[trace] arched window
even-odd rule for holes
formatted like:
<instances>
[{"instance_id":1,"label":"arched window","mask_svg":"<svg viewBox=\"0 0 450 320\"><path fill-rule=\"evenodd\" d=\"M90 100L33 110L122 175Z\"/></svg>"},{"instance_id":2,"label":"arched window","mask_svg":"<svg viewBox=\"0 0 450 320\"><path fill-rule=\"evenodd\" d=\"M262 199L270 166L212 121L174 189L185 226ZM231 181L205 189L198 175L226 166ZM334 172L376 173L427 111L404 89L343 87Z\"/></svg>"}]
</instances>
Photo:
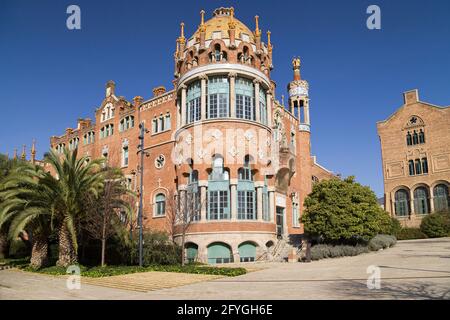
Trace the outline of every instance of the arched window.
<instances>
[{"instance_id":1,"label":"arched window","mask_svg":"<svg viewBox=\"0 0 450 320\"><path fill-rule=\"evenodd\" d=\"M254 92L254 87L252 81L248 79L240 77L236 77L236 85L235 89L236 95L236 117L249 120L255 120Z\"/></svg>"},{"instance_id":2,"label":"arched window","mask_svg":"<svg viewBox=\"0 0 450 320\"><path fill-rule=\"evenodd\" d=\"M69 142L69 150L74 150L78 148L79 140L79 138L77 137L72 139Z\"/></svg>"},{"instance_id":3,"label":"arched window","mask_svg":"<svg viewBox=\"0 0 450 320\"><path fill-rule=\"evenodd\" d=\"M424 174L428 174L428 163L427 158L422 158L422 173Z\"/></svg>"},{"instance_id":4,"label":"arched window","mask_svg":"<svg viewBox=\"0 0 450 320\"><path fill-rule=\"evenodd\" d=\"M165 214L166 198L164 194L160 193L156 195L155 200L155 216L164 216Z\"/></svg>"},{"instance_id":5,"label":"arched window","mask_svg":"<svg viewBox=\"0 0 450 320\"><path fill-rule=\"evenodd\" d=\"M419 140L418 135L416 131L417 130L414 130L413 135L413 144L415 145L419 143Z\"/></svg>"},{"instance_id":6,"label":"arched window","mask_svg":"<svg viewBox=\"0 0 450 320\"><path fill-rule=\"evenodd\" d=\"M217 243L210 244L207 248L208 263L212 264L221 263L228 263L233 262L233 257L231 249L228 245L224 244L225 243L215 242Z\"/></svg>"},{"instance_id":7,"label":"arched window","mask_svg":"<svg viewBox=\"0 0 450 320\"><path fill-rule=\"evenodd\" d=\"M408 132L406 136L407 145L410 146L412 145L412 136L410 132Z\"/></svg>"},{"instance_id":8,"label":"arched window","mask_svg":"<svg viewBox=\"0 0 450 320\"><path fill-rule=\"evenodd\" d=\"M187 97L186 95L187 101L187 119L188 123L191 123L200 120L201 116L201 85L200 81L196 81L188 85L187 92Z\"/></svg>"},{"instance_id":9,"label":"arched window","mask_svg":"<svg viewBox=\"0 0 450 320\"><path fill-rule=\"evenodd\" d=\"M416 159L415 164L415 174L422 174L422 168L420 159Z\"/></svg>"},{"instance_id":10,"label":"arched window","mask_svg":"<svg viewBox=\"0 0 450 320\"><path fill-rule=\"evenodd\" d=\"M208 78L207 93L208 91L207 112L207 118L223 118L229 116L229 87L228 78L225 76L214 76Z\"/></svg>"},{"instance_id":11,"label":"arched window","mask_svg":"<svg viewBox=\"0 0 450 320\"><path fill-rule=\"evenodd\" d=\"M415 175L415 169L414 162L413 160L409 160L408 162L409 166L409 175L411 176Z\"/></svg>"},{"instance_id":12,"label":"arched window","mask_svg":"<svg viewBox=\"0 0 450 320\"><path fill-rule=\"evenodd\" d=\"M223 163L223 158L219 155L214 157L213 161L212 170L209 175L208 188L208 220L214 220L229 219L230 215L229 196L229 176L228 171L224 170Z\"/></svg>"},{"instance_id":13,"label":"arched window","mask_svg":"<svg viewBox=\"0 0 450 320\"><path fill-rule=\"evenodd\" d=\"M419 143L421 144L425 143L425 134L423 130L421 129L420 128L419 137Z\"/></svg>"},{"instance_id":14,"label":"arched window","mask_svg":"<svg viewBox=\"0 0 450 320\"><path fill-rule=\"evenodd\" d=\"M443 184L440 184L435 186L433 190L434 200L434 208L435 212L447 211L449 209L450 205L450 200L449 191L447 185Z\"/></svg>"},{"instance_id":15,"label":"arched window","mask_svg":"<svg viewBox=\"0 0 450 320\"><path fill-rule=\"evenodd\" d=\"M121 120L119 124L119 130L120 132L125 131L129 129L134 127L134 116L127 116L122 119Z\"/></svg>"},{"instance_id":16,"label":"arched window","mask_svg":"<svg viewBox=\"0 0 450 320\"><path fill-rule=\"evenodd\" d=\"M409 194L407 190L401 189L395 193L395 214L398 216L405 216L409 214L410 214L409 198Z\"/></svg>"},{"instance_id":17,"label":"arched window","mask_svg":"<svg viewBox=\"0 0 450 320\"><path fill-rule=\"evenodd\" d=\"M419 187L414 190L414 197L415 213L418 214L428 214L429 212L428 192L426 188L424 187Z\"/></svg>"},{"instance_id":18,"label":"arched window","mask_svg":"<svg viewBox=\"0 0 450 320\"><path fill-rule=\"evenodd\" d=\"M267 125L267 111L266 94L266 90L260 86L259 93L259 99L260 117L261 118L260 120L262 124Z\"/></svg>"},{"instance_id":19,"label":"arched window","mask_svg":"<svg viewBox=\"0 0 450 320\"><path fill-rule=\"evenodd\" d=\"M238 170L238 180L237 191L238 197L237 202L238 206L237 210L238 214L238 219L248 220L252 220L256 219L256 207L255 186L254 186L252 174L250 166L250 157L247 155L244 160L244 166Z\"/></svg>"},{"instance_id":20,"label":"arched window","mask_svg":"<svg viewBox=\"0 0 450 320\"><path fill-rule=\"evenodd\" d=\"M238 248L239 256L240 258L240 262L251 262L255 261L256 257L256 245L250 242L245 242L241 244L240 244Z\"/></svg>"},{"instance_id":21,"label":"arched window","mask_svg":"<svg viewBox=\"0 0 450 320\"><path fill-rule=\"evenodd\" d=\"M95 132L91 131L87 133L86 133L83 138L83 142L85 145L88 144L94 143L95 139Z\"/></svg>"},{"instance_id":22,"label":"arched window","mask_svg":"<svg viewBox=\"0 0 450 320\"><path fill-rule=\"evenodd\" d=\"M199 188L198 183L198 170L193 170L191 165L191 171L188 178L187 196L186 200L188 205L191 206L188 211L191 216L190 219L192 221L199 221L201 217L201 200Z\"/></svg>"},{"instance_id":23,"label":"arched window","mask_svg":"<svg viewBox=\"0 0 450 320\"><path fill-rule=\"evenodd\" d=\"M216 44L214 48L214 61L219 62L220 62L222 57L221 48L219 44Z\"/></svg>"}]
</instances>

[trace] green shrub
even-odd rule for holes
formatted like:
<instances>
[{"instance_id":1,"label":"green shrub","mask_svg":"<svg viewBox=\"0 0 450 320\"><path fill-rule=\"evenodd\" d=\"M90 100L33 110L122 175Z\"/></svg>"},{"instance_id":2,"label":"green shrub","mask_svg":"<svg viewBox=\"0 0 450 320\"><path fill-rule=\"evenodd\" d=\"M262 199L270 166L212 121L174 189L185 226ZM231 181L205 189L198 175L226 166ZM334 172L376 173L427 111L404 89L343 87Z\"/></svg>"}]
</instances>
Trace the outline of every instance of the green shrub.
<instances>
[{"instance_id":1,"label":"green shrub","mask_svg":"<svg viewBox=\"0 0 450 320\"><path fill-rule=\"evenodd\" d=\"M173 265L181 263L181 248L175 243L171 241L166 233L158 231L154 231L150 232L146 232L143 236L143 266L158 265ZM138 264L138 244L134 245L135 251L134 249L133 259L136 264Z\"/></svg>"},{"instance_id":2,"label":"green shrub","mask_svg":"<svg viewBox=\"0 0 450 320\"><path fill-rule=\"evenodd\" d=\"M388 234L396 236L396 238L398 238L397 235L402 229L402 228L401 224L399 220L393 217L391 217L391 228L389 232L386 232L386 234Z\"/></svg>"},{"instance_id":3,"label":"green shrub","mask_svg":"<svg viewBox=\"0 0 450 320\"><path fill-rule=\"evenodd\" d=\"M420 230L430 238L445 237L450 235L450 213L434 213L423 218L421 223Z\"/></svg>"},{"instance_id":4,"label":"green shrub","mask_svg":"<svg viewBox=\"0 0 450 320\"><path fill-rule=\"evenodd\" d=\"M354 246L348 245L334 245L336 246L325 244L319 244L311 247L311 260L318 260L328 258L332 258L348 256L355 256L360 254L370 252L367 246L358 245Z\"/></svg>"},{"instance_id":5,"label":"green shrub","mask_svg":"<svg viewBox=\"0 0 450 320\"><path fill-rule=\"evenodd\" d=\"M89 268L84 266L80 266L81 274L82 276L95 278L128 274L142 272L149 272L153 271L166 272L189 273L198 274L219 275L226 276L237 276L245 274L247 272L245 268L215 267L211 266L191 265L182 266L180 265L152 265L147 267L131 266L115 266L95 267ZM66 275L66 268L53 266L36 270L29 267L22 268L26 271L35 272L53 275Z\"/></svg>"},{"instance_id":6,"label":"green shrub","mask_svg":"<svg viewBox=\"0 0 450 320\"><path fill-rule=\"evenodd\" d=\"M385 249L391 247L395 245L397 240L395 236L389 235L377 235L369 241L368 246L368 248L372 251L377 251L381 249Z\"/></svg>"},{"instance_id":7,"label":"green shrub","mask_svg":"<svg viewBox=\"0 0 450 320\"><path fill-rule=\"evenodd\" d=\"M423 239L428 238L426 234L425 234L418 228L402 228L396 235L397 239L400 240Z\"/></svg>"},{"instance_id":8,"label":"green shrub","mask_svg":"<svg viewBox=\"0 0 450 320\"><path fill-rule=\"evenodd\" d=\"M388 213L380 207L376 196L370 188L355 182L354 177L350 177L343 180L336 178L328 180L324 180L314 185L312 192L305 200L305 212L302 216L302 223L304 223L305 233L312 237L320 237L326 243L363 243L368 241L376 235L383 233L391 233L392 228L392 220Z\"/></svg>"}]
</instances>

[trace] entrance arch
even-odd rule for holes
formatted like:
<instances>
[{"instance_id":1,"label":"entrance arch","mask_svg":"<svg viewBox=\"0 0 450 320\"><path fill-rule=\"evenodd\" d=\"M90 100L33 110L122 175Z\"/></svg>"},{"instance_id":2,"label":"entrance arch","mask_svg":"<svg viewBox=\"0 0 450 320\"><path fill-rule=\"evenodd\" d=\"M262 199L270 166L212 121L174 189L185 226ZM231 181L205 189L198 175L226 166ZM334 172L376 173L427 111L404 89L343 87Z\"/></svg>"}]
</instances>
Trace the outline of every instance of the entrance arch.
<instances>
[{"instance_id":1,"label":"entrance arch","mask_svg":"<svg viewBox=\"0 0 450 320\"><path fill-rule=\"evenodd\" d=\"M240 260L240 262L252 262L256 260L256 248L257 246L252 242L246 241L248 242L241 243L238 248Z\"/></svg>"},{"instance_id":2,"label":"entrance arch","mask_svg":"<svg viewBox=\"0 0 450 320\"><path fill-rule=\"evenodd\" d=\"M230 246L224 243L220 242L217 242L210 244L207 248L208 263L213 264L224 263L228 263L233 262L232 253Z\"/></svg>"}]
</instances>

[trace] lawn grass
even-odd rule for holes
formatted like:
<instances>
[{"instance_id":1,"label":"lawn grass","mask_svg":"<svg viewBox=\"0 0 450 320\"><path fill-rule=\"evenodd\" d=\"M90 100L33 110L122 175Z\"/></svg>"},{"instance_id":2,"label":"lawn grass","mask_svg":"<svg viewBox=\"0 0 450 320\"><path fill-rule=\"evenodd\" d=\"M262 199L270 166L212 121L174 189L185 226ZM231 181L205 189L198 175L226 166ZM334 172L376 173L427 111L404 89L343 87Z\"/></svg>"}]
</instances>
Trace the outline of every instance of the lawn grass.
<instances>
[{"instance_id":1,"label":"lawn grass","mask_svg":"<svg viewBox=\"0 0 450 320\"><path fill-rule=\"evenodd\" d=\"M145 267L133 266L118 266L92 267L80 266L81 276L96 278L135 273L156 271L165 272L190 273L195 274L218 275L226 276L230 277L242 275L247 272L245 268L216 267L196 264L189 264L184 266L178 265L153 265ZM44 268L37 270L27 266L22 266L21 269L25 271L54 275L67 275L66 268L54 266Z\"/></svg>"}]
</instances>

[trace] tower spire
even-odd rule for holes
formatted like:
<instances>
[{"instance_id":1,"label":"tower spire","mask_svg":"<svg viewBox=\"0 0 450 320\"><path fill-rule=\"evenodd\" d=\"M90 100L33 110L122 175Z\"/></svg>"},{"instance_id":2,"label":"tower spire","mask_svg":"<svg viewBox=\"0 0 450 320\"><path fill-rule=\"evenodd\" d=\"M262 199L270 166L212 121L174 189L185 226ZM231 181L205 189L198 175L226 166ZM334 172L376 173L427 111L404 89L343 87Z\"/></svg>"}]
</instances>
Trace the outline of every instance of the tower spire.
<instances>
[{"instance_id":1,"label":"tower spire","mask_svg":"<svg viewBox=\"0 0 450 320\"><path fill-rule=\"evenodd\" d=\"M301 62L301 61L299 57L295 57L294 59L293 57L292 64L294 72L294 81L301 80L300 70Z\"/></svg>"},{"instance_id":2,"label":"tower spire","mask_svg":"<svg viewBox=\"0 0 450 320\"><path fill-rule=\"evenodd\" d=\"M36 141L37 140L33 139L31 150L31 160L33 164L35 162L36 154Z\"/></svg>"},{"instance_id":3,"label":"tower spire","mask_svg":"<svg viewBox=\"0 0 450 320\"><path fill-rule=\"evenodd\" d=\"M261 30L259 28L259 17L257 14L255 17L255 32L254 30L255 36L259 37L260 35L261 37Z\"/></svg>"},{"instance_id":4,"label":"tower spire","mask_svg":"<svg viewBox=\"0 0 450 320\"><path fill-rule=\"evenodd\" d=\"M18 152L17 148L14 148L13 160L17 160L17 150Z\"/></svg>"},{"instance_id":5,"label":"tower spire","mask_svg":"<svg viewBox=\"0 0 450 320\"><path fill-rule=\"evenodd\" d=\"M21 160L26 160L26 145L23 145L21 156Z\"/></svg>"}]
</instances>

